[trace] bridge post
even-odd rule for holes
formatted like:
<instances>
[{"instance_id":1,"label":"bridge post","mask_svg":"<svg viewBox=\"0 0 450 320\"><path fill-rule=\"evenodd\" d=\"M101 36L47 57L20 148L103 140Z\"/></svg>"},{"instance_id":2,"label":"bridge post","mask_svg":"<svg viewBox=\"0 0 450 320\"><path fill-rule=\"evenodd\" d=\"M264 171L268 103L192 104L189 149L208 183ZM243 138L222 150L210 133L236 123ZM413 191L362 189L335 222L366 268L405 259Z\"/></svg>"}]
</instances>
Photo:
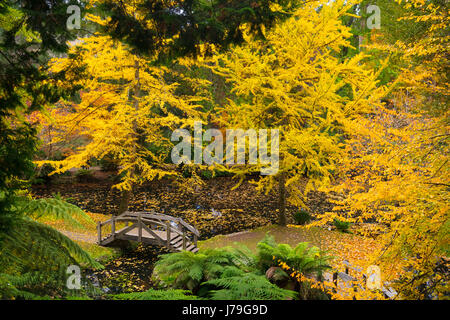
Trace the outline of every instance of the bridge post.
<instances>
[{"instance_id":1,"label":"bridge post","mask_svg":"<svg viewBox=\"0 0 450 320\"><path fill-rule=\"evenodd\" d=\"M142 242L142 217L141 219L142 215L140 213L138 216L138 241L141 242Z\"/></svg>"},{"instance_id":2,"label":"bridge post","mask_svg":"<svg viewBox=\"0 0 450 320\"><path fill-rule=\"evenodd\" d=\"M111 224L111 232L113 239L115 236L115 217L113 214Z\"/></svg>"},{"instance_id":3,"label":"bridge post","mask_svg":"<svg viewBox=\"0 0 450 320\"><path fill-rule=\"evenodd\" d=\"M186 234L184 228L183 231L183 241L182 246L183 250L186 250Z\"/></svg>"},{"instance_id":4,"label":"bridge post","mask_svg":"<svg viewBox=\"0 0 450 320\"><path fill-rule=\"evenodd\" d=\"M195 233L194 235L194 245L197 246L197 243L198 237Z\"/></svg>"},{"instance_id":5,"label":"bridge post","mask_svg":"<svg viewBox=\"0 0 450 320\"><path fill-rule=\"evenodd\" d=\"M336 293L337 293L338 285L338 273L336 270L333 274L332 278L332 282L333 282L335 287L333 288L333 292Z\"/></svg>"},{"instance_id":6,"label":"bridge post","mask_svg":"<svg viewBox=\"0 0 450 320\"><path fill-rule=\"evenodd\" d=\"M167 246L170 247L171 235L171 226L169 221L166 221L166 227L167 237L166 235Z\"/></svg>"},{"instance_id":7,"label":"bridge post","mask_svg":"<svg viewBox=\"0 0 450 320\"><path fill-rule=\"evenodd\" d=\"M97 223L98 239L98 243L100 246L102 238L101 231L101 222L99 222Z\"/></svg>"}]
</instances>

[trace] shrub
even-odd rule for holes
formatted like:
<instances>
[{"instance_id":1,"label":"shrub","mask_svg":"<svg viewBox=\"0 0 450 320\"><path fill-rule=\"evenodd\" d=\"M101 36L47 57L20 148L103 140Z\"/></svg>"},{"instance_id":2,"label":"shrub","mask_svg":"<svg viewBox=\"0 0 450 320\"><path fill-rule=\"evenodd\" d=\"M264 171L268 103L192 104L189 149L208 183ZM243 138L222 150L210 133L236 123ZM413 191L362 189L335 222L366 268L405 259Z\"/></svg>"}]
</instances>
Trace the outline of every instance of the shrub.
<instances>
[{"instance_id":1,"label":"shrub","mask_svg":"<svg viewBox=\"0 0 450 320\"><path fill-rule=\"evenodd\" d=\"M265 276L252 273L245 273L245 274L211 280L205 283L205 285L211 285L217 287L218 289L209 291L209 297L214 300L283 300L296 298L297 293L293 291L280 288L268 281Z\"/></svg>"},{"instance_id":2,"label":"shrub","mask_svg":"<svg viewBox=\"0 0 450 320\"><path fill-rule=\"evenodd\" d=\"M271 236L266 235L264 239L258 243L258 250L256 255L252 254L250 250L245 247L239 249L230 247L218 249L210 249L202 250L197 253L186 251L162 255L160 259L155 265L153 276L153 280L159 281L161 286L170 290L175 289L189 290L196 296L202 298L237 300L254 300L267 299L280 300L300 297L297 293L301 292L301 297L319 297L323 292L315 292L307 282L294 286L298 292L288 290L293 288L273 283L266 276L267 269L278 266L278 260L282 261L303 274L316 274L320 277L324 270L330 268L327 260L331 259L316 247L309 247L307 243L301 243L294 248L286 244L277 244ZM284 270L278 268L283 281L291 284L295 282Z\"/></svg>"},{"instance_id":3,"label":"shrub","mask_svg":"<svg viewBox=\"0 0 450 320\"><path fill-rule=\"evenodd\" d=\"M217 177L229 177L233 176L233 174L226 170L214 169L214 176Z\"/></svg>"},{"instance_id":4,"label":"shrub","mask_svg":"<svg viewBox=\"0 0 450 320\"><path fill-rule=\"evenodd\" d=\"M208 180L212 179L213 175L213 171L207 170L201 170L200 173L200 175L203 179Z\"/></svg>"},{"instance_id":5,"label":"shrub","mask_svg":"<svg viewBox=\"0 0 450 320\"><path fill-rule=\"evenodd\" d=\"M186 251L162 255L155 265L153 276L154 280L159 281L163 284L176 289L185 289L190 290L195 294L197 294L201 283L210 280L221 277L223 273L235 275L238 269L244 266L239 255L232 248L223 248L221 249L210 249L202 250L197 253Z\"/></svg>"},{"instance_id":6,"label":"shrub","mask_svg":"<svg viewBox=\"0 0 450 320\"><path fill-rule=\"evenodd\" d=\"M333 225L337 228L338 231L346 233L349 232L350 223L349 222L341 221L335 218L333 221Z\"/></svg>"},{"instance_id":7,"label":"shrub","mask_svg":"<svg viewBox=\"0 0 450 320\"><path fill-rule=\"evenodd\" d=\"M303 225L308 223L310 222L312 218L310 214L305 210L303 209L301 209L295 213L293 217L294 217L295 222L299 225Z\"/></svg>"},{"instance_id":8,"label":"shrub","mask_svg":"<svg viewBox=\"0 0 450 320\"><path fill-rule=\"evenodd\" d=\"M197 296L189 295L190 292L186 290L158 290L150 289L144 292L136 292L111 295L112 300L198 300Z\"/></svg>"},{"instance_id":9,"label":"shrub","mask_svg":"<svg viewBox=\"0 0 450 320\"><path fill-rule=\"evenodd\" d=\"M300 243L294 248L287 244L277 244L272 236L267 235L264 239L257 244L258 251L256 257L256 264L261 272L264 272L271 267L278 267L277 261L280 260L287 264L290 267L303 274L316 274L320 277L324 271L330 268L329 262L332 258L331 256L327 256L325 252L314 246L310 247L307 242Z\"/></svg>"},{"instance_id":10,"label":"shrub","mask_svg":"<svg viewBox=\"0 0 450 320\"><path fill-rule=\"evenodd\" d=\"M81 169L77 171L75 175L76 177L78 182L90 182L95 181L95 179L91 170L85 169Z\"/></svg>"},{"instance_id":11,"label":"shrub","mask_svg":"<svg viewBox=\"0 0 450 320\"><path fill-rule=\"evenodd\" d=\"M191 168L187 167L184 167L182 170L182 174L183 178L191 178L192 176L192 172Z\"/></svg>"}]
</instances>

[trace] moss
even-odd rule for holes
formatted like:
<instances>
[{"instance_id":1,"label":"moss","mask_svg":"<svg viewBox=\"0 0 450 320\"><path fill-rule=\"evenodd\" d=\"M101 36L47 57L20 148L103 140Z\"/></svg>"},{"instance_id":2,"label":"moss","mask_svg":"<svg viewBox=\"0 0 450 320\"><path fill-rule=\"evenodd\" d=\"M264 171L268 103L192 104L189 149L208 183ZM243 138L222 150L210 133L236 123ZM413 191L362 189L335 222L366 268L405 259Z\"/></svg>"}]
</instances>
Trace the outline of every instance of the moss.
<instances>
[{"instance_id":1,"label":"moss","mask_svg":"<svg viewBox=\"0 0 450 320\"><path fill-rule=\"evenodd\" d=\"M81 241L75 241L87 252L88 252L91 257L102 263L109 261L117 257L118 257L119 253L116 249L103 247L99 246L95 244Z\"/></svg>"}]
</instances>

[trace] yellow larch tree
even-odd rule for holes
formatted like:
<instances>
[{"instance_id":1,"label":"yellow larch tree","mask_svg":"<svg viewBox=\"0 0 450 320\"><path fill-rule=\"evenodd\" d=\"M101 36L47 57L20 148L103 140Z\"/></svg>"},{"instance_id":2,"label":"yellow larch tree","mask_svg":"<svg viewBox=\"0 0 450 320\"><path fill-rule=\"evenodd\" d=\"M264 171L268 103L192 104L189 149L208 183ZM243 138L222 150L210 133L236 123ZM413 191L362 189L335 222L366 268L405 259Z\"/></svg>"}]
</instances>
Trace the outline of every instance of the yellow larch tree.
<instances>
[{"instance_id":1,"label":"yellow larch tree","mask_svg":"<svg viewBox=\"0 0 450 320\"><path fill-rule=\"evenodd\" d=\"M441 109L445 110L448 105L450 92L449 87L449 64L448 53L450 49L450 34L449 36L450 13L449 6L447 1L434 1L414 0L410 1L397 0L395 1L403 5L407 12L400 20L413 21L417 25L421 26L423 33L416 41L398 40L393 47L402 54L403 60L407 62L407 68L404 68L400 76L400 80L404 83L404 90L408 90L410 94L415 95L416 101L420 95L424 98L419 102L422 105L431 104L427 100L431 96L435 103L441 104Z\"/></svg>"},{"instance_id":2,"label":"yellow larch tree","mask_svg":"<svg viewBox=\"0 0 450 320\"><path fill-rule=\"evenodd\" d=\"M387 89L376 86L379 72L368 67L363 63L364 55L360 54L343 61L338 58L338 54L343 47L350 47L351 30L342 23L341 18L347 14L353 3L342 1L309 1L293 13L293 17L266 34L267 40L258 40L248 37L245 45L233 48L230 52L216 57L212 69L232 83L234 98L218 112L218 122L223 121L226 128L259 129L278 129L280 138L279 155L279 169L277 174L264 176L255 183L258 190L267 192L279 188L279 224L286 224L285 209L286 201L298 206L305 206L305 197L310 190L330 184L336 171L347 154L344 143L347 134L364 128L359 124L369 121L365 116L376 108L381 108L380 99ZM260 170L265 165L261 164L228 168L242 179L249 172ZM307 177L306 186L301 182Z\"/></svg>"},{"instance_id":3,"label":"yellow larch tree","mask_svg":"<svg viewBox=\"0 0 450 320\"><path fill-rule=\"evenodd\" d=\"M340 218L369 228L363 228L359 231L364 235L374 237L382 246L365 260L366 266L376 264L381 267L383 280L389 280L398 293L397 298L416 299L444 298L449 289L448 263L450 222L448 191L450 187L448 157L449 152L448 71L448 9L444 4L431 1L402 1L408 11L404 19L413 20L426 30L421 37L413 42L400 40L394 45L382 46L383 40L371 46L402 54L406 66L399 75L397 88L393 93L393 109L379 109L370 120L359 124L367 131L366 135L356 134L364 131L356 130L347 148L353 155L342 164L343 173L352 172L333 190L347 194L343 201L336 201L335 211L322 215L322 222L329 221L340 213Z\"/></svg>"},{"instance_id":4,"label":"yellow larch tree","mask_svg":"<svg viewBox=\"0 0 450 320\"><path fill-rule=\"evenodd\" d=\"M55 59L51 62L53 71L68 69L75 61L70 57L74 57L85 65L85 71L88 76L79 83L84 88L81 92L81 102L77 104L69 101L60 101L70 111L50 120L59 133L53 137L49 144L62 143L74 133L89 140L61 161L38 161L40 165L47 163L55 168L54 173L61 173L73 168L79 168L87 165L91 159L101 159L106 157L114 159L119 168L120 182L113 186L124 193L118 213L126 211L133 186L169 175L179 176L178 172L165 159L172 145L168 132L175 129L192 126L195 119L201 119L202 100L208 95L205 89L206 81L190 79L163 66L152 66L150 58L135 56L127 46L106 36L96 35L78 40L78 44L71 48L68 57ZM179 94L177 90L180 85L174 81L170 83L166 80L169 73L172 79L180 79L192 89L196 95ZM71 81L70 71L64 81ZM100 21L98 17L91 16L90 19Z\"/></svg>"}]
</instances>

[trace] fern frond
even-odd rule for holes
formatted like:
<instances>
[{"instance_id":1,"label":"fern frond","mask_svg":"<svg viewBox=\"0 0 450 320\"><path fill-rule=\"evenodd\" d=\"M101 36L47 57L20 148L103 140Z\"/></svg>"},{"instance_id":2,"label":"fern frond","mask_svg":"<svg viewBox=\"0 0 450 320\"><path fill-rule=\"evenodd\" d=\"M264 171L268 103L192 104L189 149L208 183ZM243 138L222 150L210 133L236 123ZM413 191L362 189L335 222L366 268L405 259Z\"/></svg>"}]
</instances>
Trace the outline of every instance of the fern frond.
<instances>
[{"instance_id":1,"label":"fern frond","mask_svg":"<svg viewBox=\"0 0 450 320\"><path fill-rule=\"evenodd\" d=\"M190 292L186 290L157 290L151 289L144 292L136 292L123 294L111 295L111 298L115 300L198 300L199 298L195 296L189 294Z\"/></svg>"},{"instance_id":2,"label":"fern frond","mask_svg":"<svg viewBox=\"0 0 450 320\"><path fill-rule=\"evenodd\" d=\"M12 265L17 262L19 267L25 265L32 268L39 265L41 269L45 269L47 265L50 268L57 266L79 263L95 268L102 268L102 265L90 257L78 244L56 230L44 224L25 218L15 224L14 229L4 240L2 244L2 251L11 253L13 254L2 256L0 262L0 266ZM12 255L14 260L10 259Z\"/></svg>"},{"instance_id":3,"label":"fern frond","mask_svg":"<svg viewBox=\"0 0 450 320\"><path fill-rule=\"evenodd\" d=\"M42 278L40 273L34 273L30 272L25 274L19 275L13 275L4 273L0 273L0 299L10 299L15 298L33 299L42 298L35 294L25 290L19 288L32 285L39 284Z\"/></svg>"},{"instance_id":4,"label":"fern frond","mask_svg":"<svg viewBox=\"0 0 450 320\"><path fill-rule=\"evenodd\" d=\"M163 255L155 265L153 276L166 285L175 288L190 289L196 292L201 282L221 277L225 271L230 272L230 269L225 268L232 267L238 269L245 264L242 261L246 260L235 251L230 248L222 248L220 249L210 249L202 250L196 253L185 251Z\"/></svg>"},{"instance_id":5,"label":"fern frond","mask_svg":"<svg viewBox=\"0 0 450 320\"><path fill-rule=\"evenodd\" d=\"M326 255L325 252L316 247L310 247L307 242L300 243L294 248L287 244L277 244L273 239L268 236L256 245L258 250L256 257L257 264L261 272L265 272L269 267L278 266L277 260L281 260L290 267L302 273L316 273L320 275L323 271L330 268L329 263L328 263L333 257Z\"/></svg>"},{"instance_id":6,"label":"fern frond","mask_svg":"<svg viewBox=\"0 0 450 320\"><path fill-rule=\"evenodd\" d=\"M293 291L282 289L271 283L263 276L250 273L245 273L247 274L211 280L204 283L201 285L212 285L221 289L210 291L210 298L214 300L283 300L297 298L297 293Z\"/></svg>"},{"instance_id":7,"label":"fern frond","mask_svg":"<svg viewBox=\"0 0 450 320\"><path fill-rule=\"evenodd\" d=\"M59 198L43 198L41 199L23 199L18 202L19 209L24 212L25 215L30 217L33 219L38 221L44 218L49 218L63 221L75 227L84 228L83 224L79 223L82 221L88 224L96 224L82 209Z\"/></svg>"}]
</instances>

